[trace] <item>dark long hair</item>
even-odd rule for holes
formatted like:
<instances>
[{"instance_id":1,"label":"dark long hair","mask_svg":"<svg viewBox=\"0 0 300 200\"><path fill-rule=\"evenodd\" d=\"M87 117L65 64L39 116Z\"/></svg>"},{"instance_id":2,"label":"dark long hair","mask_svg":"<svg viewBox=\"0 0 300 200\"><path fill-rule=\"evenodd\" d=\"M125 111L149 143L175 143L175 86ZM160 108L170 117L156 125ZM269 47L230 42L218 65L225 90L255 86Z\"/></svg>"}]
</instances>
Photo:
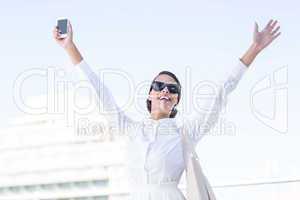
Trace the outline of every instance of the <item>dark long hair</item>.
<instances>
[{"instance_id":1,"label":"dark long hair","mask_svg":"<svg viewBox=\"0 0 300 200\"><path fill-rule=\"evenodd\" d=\"M155 79L160 75L163 75L164 74L169 76L173 78L175 81L180 87L181 89L181 85L179 80L176 76L176 75L169 71L162 71L153 79L152 83L156 80ZM181 95L181 90L179 90L178 97L178 103L173 107L169 117L172 118L174 118L175 117L177 113L177 109L174 107L179 103ZM151 114L151 101L148 98L146 101L147 109ZM148 93L149 95L152 89L152 84L151 85L151 86Z\"/></svg>"}]
</instances>

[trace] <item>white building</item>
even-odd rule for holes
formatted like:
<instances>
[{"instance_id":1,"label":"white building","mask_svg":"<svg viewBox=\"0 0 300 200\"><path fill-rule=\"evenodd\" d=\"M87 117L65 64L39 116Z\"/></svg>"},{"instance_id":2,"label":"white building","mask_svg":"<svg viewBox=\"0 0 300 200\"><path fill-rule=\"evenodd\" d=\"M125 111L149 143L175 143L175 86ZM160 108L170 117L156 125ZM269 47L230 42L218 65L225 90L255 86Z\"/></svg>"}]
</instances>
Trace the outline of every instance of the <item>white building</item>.
<instances>
[{"instance_id":1,"label":"white building","mask_svg":"<svg viewBox=\"0 0 300 200\"><path fill-rule=\"evenodd\" d=\"M18 199L61 200L74 200L93 199L97 200L114 199L126 199L127 195L126 182L125 184L126 176L124 169L122 149L124 145L121 141L103 140L98 135L80 136L75 133L73 127L67 128L62 125L61 121L45 117L44 119L39 116L39 118L24 118L10 128L1 130L0 139L0 200Z\"/></svg>"}]
</instances>

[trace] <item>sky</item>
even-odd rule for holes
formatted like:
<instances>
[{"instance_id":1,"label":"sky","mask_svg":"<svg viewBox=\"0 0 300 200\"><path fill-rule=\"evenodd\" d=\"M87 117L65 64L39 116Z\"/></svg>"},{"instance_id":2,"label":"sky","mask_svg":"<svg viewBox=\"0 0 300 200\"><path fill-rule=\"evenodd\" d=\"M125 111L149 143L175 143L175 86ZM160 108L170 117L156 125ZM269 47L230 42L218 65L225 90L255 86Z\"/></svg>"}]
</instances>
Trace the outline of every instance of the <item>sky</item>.
<instances>
[{"instance_id":1,"label":"sky","mask_svg":"<svg viewBox=\"0 0 300 200\"><path fill-rule=\"evenodd\" d=\"M243 77L235 91L231 94L223 118L235 125L235 136L209 137L205 138L198 149L207 168L212 180L221 183L223 178L226 183L230 177L232 182L255 179L263 180L273 178L300 178L300 161L297 157L299 136L299 126L298 119L300 94L299 90L300 80L298 76L300 72L298 54L300 49L299 2L290 0L284 1L220 1L187 1L169 0L161 1L155 0L147 2L139 1L85 1L49 0L39 1L35 0L21 1L2 1L0 12L1 29L0 34L0 51L2 68L0 90L1 127L8 127L15 118L25 115L14 102L14 84L24 72L33 69L46 69L50 67L69 69L73 68L66 54L55 42L52 37L52 30L58 17L66 17L70 19L74 32L74 40L81 51L85 59L95 70L100 69L118 70L129 76L135 86L151 80L160 70L172 70L182 81L185 95L179 108L183 111L188 107L187 115L194 109L190 106L193 98L188 92L199 82L205 80L218 80L224 78L226 73L237 64L238 60L250 45L255 21L262 27L271 19L277 19L281 26L282 35L260 54ZM43 76L33 76L25 80L21 88L24 99L29 99L33 96L44 96L47 90L47 83ZM107 77L106 82L119 104L123 105L128 99L129 87L126 81L112 75ZM132 118L138 118L146 114L145 110L140 113L132 102L125 109ZM147 87L141 90L142 95L147 93ZM144 101L140 100L139 104L143 105ZM233 164L227 160L238 162ZM210 159L215 156L219 159ZM218 166L221 162L223 167Z\"/></svg>"}]
</instances>

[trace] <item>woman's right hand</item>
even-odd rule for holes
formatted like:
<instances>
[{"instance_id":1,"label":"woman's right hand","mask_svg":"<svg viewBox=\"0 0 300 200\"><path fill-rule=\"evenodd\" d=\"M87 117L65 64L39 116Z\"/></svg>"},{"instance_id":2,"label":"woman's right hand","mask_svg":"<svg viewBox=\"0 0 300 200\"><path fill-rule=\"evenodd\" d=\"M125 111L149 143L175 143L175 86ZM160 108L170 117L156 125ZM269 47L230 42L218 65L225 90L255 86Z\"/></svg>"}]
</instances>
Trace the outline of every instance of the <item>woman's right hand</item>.
<instances>
[{"instance_id":1,"label":"woman's right hand","mask_svg":"<svg viewBox=\"0 0 300 200\"><path fill-rule=\"evenodd\" d=\"M54 27L53 32L53 36L56 41L59 45L65 49L69 48L70 47L74 46L73 39L73 33L71 24L69 20L68 19L67 32L67 36L63 38L60 38L60 35L59 30L57 26Z\"/></svg>"},{"instance_id":2,"label":"woman's right hand","mask_svg":"<svg viewBox=\"0 0 300 200\"><path fill-rule=\"evenodd\" d=\"M60 34L58 28L56 27L54 27L53 34L53 36L56 41L59 45L65 49L71 60L74 65L76 65L82 61L83 59L82 55L81 54L77 48L73 41L73 33L71 24L68 19L67 36L64 38L60 38Z\"/></svg>"}]
</instances>

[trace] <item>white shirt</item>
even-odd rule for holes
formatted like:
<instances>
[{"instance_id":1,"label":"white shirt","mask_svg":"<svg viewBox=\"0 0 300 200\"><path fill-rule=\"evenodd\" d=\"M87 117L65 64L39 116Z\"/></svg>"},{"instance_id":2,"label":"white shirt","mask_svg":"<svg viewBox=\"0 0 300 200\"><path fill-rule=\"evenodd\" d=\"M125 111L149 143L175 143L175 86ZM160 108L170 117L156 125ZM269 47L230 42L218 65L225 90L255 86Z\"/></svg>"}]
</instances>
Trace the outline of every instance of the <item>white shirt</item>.
<instances>
[{"instance_id":1,"label":"white shirt","mask_svg":"<svg viewBox=\"0 0 300 200\"><path fill-rule=\"evenodd\" d=\"M128 149L128 157L129 183L133 188L149 184L162 184L170 182L178 183L184 170L184 165L181 141L181 136L179 131L182 126L177 124L175 118L166 118L158 120L153 120L149 117L139 121L135 121L128 117L117 105L110 91L93 71L85 61L81 61L78 66L92 84L98 95L101 105L105 111L114 111L114 113L106 116L111 126L117 127L116 131L126 134L129 142ZM248 68L239 60L237 64L227 78L220 85L217 96L211 105L208 112L199 115L193 120L185 120L183 125L195 145L199 142L202 137L212 128L217 120L221 108L220 105L225 105L228 94L234 90L242 76Z\"/></svg>"}]
</instances>

